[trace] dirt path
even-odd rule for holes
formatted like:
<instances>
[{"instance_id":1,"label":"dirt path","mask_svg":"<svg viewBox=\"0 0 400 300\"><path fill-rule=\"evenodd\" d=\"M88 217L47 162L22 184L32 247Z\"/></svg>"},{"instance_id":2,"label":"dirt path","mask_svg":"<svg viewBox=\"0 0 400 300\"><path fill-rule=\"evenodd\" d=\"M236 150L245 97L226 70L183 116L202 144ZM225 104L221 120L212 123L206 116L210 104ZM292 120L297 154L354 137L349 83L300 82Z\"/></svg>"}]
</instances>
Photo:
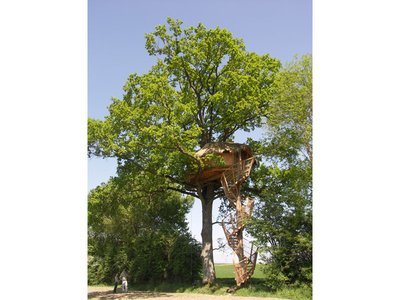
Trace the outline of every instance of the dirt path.
<instances>
[{"instance_id":1,"label":"dirt path","mask_svg":"<svg viewBox=\"0 0 400 300\"><path fill-rule=\"evenodd\" d=\"M88 287L88 298L94 300L123 299L138 299L161 300L189 300L193 299L198 300L282 300L284 299L261 297L246 297L227 295L223 295L219 296L198 294L186 293L173 293L153 292L149 292L131 291L127 293L122 293L119 288L118 293L114 294L112 287Z\"/></svg>"}]
</instances>

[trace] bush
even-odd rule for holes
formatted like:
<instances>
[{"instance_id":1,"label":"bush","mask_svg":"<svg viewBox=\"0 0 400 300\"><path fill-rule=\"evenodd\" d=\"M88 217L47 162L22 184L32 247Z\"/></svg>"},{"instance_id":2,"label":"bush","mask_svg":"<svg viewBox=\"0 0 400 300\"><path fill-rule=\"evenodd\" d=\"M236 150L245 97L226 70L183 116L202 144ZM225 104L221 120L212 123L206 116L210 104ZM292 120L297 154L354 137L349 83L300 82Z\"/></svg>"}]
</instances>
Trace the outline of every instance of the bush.
<instances>
[{"instance_id":1,"label":"bush","mask_svg":"<svg viewBox=\"0 0 400 300\"><path fill-rule=\"evenodd\" d=\"M173 192L163 192L148 194L146 185L138 192L139 186L145 182L133 182L129 180L138 180L138 176L132 177L126 182L121 179L111 179L108 183L98 187L90 192L89 196L88 211L89 215L88 250L89 259L88 264L88 284L112 284L116 273L120 273L125 269L128 273L128 280L134 283L145 282L149 283L172 282L192 282L199 278L201 267L201 248L197 241L193 239L189 233L185 217L194 201L189 197L182 198L180 194Z\"/></svg>"},{"instance_id":2,"label":"bush","mask_svg":"<svg viewBox=\"0 0 400 300\"><path fill-rule=\"evenodd\" d=\"M286 283L288 279L281 271L272 265L271 264L267 264L262 267L263 271L265 275L265 282L264 284L267 289L271 291L275 291L282 288Z\"/></svg>"},{"instance_id":3,"label":"bush","mask_svg":"<svg viewBox=\"0 0 400 300\"><path fill-rule=\"evenodd\" d=\"M105 271L104 268L104 261L100 258L88 255L88 285L96 285L105 281L106 277Z\"/></svg>"},{"instance_id":4,"label":"bush","mask_svg":"<svg viewBox=\"0 0 400 300\"><path fill-rule=\"evenodd\" d=\"M201 267L201 258L200 256L201 248L197 241L192 238L188 235L182 235L175 237L155 236L151 239L147 239L137 240L135 244L135 254L131 259L132 263L130 269L131 278L136 282L151 282L155 283L164 281L168 282L192 282L199 278Z\"/></svg>"}]
</instances>

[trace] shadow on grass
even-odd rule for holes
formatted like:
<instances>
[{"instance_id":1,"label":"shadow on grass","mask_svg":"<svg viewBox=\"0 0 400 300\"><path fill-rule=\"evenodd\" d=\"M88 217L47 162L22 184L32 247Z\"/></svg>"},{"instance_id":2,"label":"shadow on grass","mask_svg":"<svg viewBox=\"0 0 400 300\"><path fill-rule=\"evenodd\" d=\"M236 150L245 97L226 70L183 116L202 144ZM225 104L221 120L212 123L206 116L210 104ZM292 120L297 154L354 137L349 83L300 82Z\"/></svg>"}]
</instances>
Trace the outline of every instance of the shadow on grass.
<instances>
[{"instance_id":1,"label":"shadow on grass","mask_svg":"<svg viewBox=\"0 0 400 300\"><path fill-rule=\"evenodd\" d=\"M109 290L105 291L97 291L89 292L88 295L88 299L97 299L101 300L116 299L148 299L160 297L171 297L170 295L163 293L158 292L138 291L129 291L125 293L123 293L119 291L117 293L113 293L113 290Z\"/></svg>"},{"instance_id":2,"label":"shadow on grass","mask_svg":"<svg viewBox=\"0 0 400 300\"><path fill-rule=\"evenodd\" d=\"M185 283L165 283L153 284L149 283L145 284L136 284L132 286L132 290L139 291L145 291L171 293L192 293L211 294L222 295L227 293L228 289L236 286L235 280L231 278L218 278L214 285L191 284ZM241 289L249 289L254 292L267 292L268 290L265 285L265 281L261 279L251 279L249 283L242 287Z\"/></svg>"},{"instance_id":3,"label":"shadow on grass","mask_svg":"<svg viewBox=\"0 0 400 300\"><path fill-rule=\"evenodd\" d=\"M263 279L255 278L251 278L249 282L242 286L242 288L248 288L250 287L255 290L260 291L269 291L265 285L265 280ZM216 281L217 284L221 286L227 286L231 287L236 286L236 281L231 278L218 278Z\"/></svg>"}]
</instances>

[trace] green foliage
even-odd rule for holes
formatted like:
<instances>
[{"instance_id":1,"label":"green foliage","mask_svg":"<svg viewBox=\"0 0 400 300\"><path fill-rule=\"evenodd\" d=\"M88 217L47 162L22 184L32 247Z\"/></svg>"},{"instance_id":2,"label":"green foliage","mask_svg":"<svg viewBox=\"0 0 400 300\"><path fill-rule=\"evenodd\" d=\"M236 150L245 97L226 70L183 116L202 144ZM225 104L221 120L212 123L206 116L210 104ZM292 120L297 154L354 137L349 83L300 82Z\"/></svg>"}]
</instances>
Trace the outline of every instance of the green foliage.
<instances>
[{"instance_id":1,"label":"green foliage","mask_svg":"<svg viewBox=\"0 0 400 300\"><path fill-rule=\"evenodd\" d=\"M234 37L228 30L220 28L208 29L201 23L194 27L182 28L182 21L167 18L167 24L157 26L154 32L146 34L146 48L150 56L155 56L158 60L149 71L141 75L134 73L129 76L124 86L124 99L113 98L109 108L109 115L103 120L88 119L88 156L115 157L118 162L118 177L133 177L140 174L147 183L145 189L175 190L202 199L203 203L213 203L218 186L209 187L199 182L197 186L189 181L190 175L200 172L207 164L194 156L195 152L209 142L225 142L233 139L236 131L240 130L249 131L261 126L263 117L267 115L268 102L272 95L271 87L281 63L267 54L261 55L247 51L242 40ZM166 267L152 264L151 257L146 257L150 265L139 268L141 279L151 276L145 271L151 267L159 275ZM212 242L212 217L208 222L203 224L203 245ZM118 209L118 213L128 217L134 211L116 206L111 202L103 211ZM212 266L207 263L203 272L207 282L213 281ZM107 228L130 228L115 224L110 220ZM204 260L212 259L211 253L205 252ZM146 248L161 247L161 245L146 244ZM142 219L131 221L134 225ZM136 262L136 267L145 263Z\"/></svg>"},{"instance_id":2,"label":"green foliage","mask_svg":"<svg viewBox=\"0 0 400 300\"><path fill-rule=\"evenodd\" d=\"M135 282L146 281L192 281L199 277L201 265L200 256L200 245L189 235L185 216L194 201L189 197L183 198L176 192L146 188L148 184L146 177L141 177L139 173L135 179L115 178L91 191L89 195L88 210L89 239L88 280L90 284L111 283L115 273L127 270L131 280Z\"/></svg>"},{"instance_id":3,"label":"green foliage","mask_svg":"<svg viewBox=\"0 0 400 300\"><path fill-rule=\"evenodd\" d=\"M312 141L311 137L312 119L312 99L311 56L306 55L286 66L276 77L274 84L274 95L270 104L270 114L267 120L267 138L261 142L250 141L262 158L261 166L253 171L251 175L253 186L252 193L260 200L255 208L254 219L250 225L249 230L256 239L261 249L268 254L266 258L269 264L265 269L268 287L276 289L281 288L283 284L311 284L312 278Z\"/></svg>"},{"instance_id":4,"label":"green foliage","mask_svg":"<svg viewBox=\"0 0 400 300\"><path fill-rule=\"evenodd\" d=\"M153 234L147 237L144 237L132 243L132 248L136 255L132 259L130 270L132 270L132 277L135 282L160 282L164 281L183 282L192 282L200 277L201 261L199 254L201 250L200 245L193 239L188 234L174 237L157 234Z\"/></svg>"},{"instance_id":5,"label":"green foliage","mask_svg":"<svg viewBox=\"0 0 400 300\"><path fill-rule=\"evenodd\" d=\"M312 161L312 59L311 55L305 55L300 58L295 57L294 61L286 65L276 76L273 86L273 96L270 103L269 112L267 120L267 150L269 159L275 159L275 161L294 163L300 159L305 160Z\"/></svg>"},{"instance_id":6,"label":"green foliage","mask_svg":"<svg viewBox=\"0 0 400 300\"><path fill-rule=\"evenodd\" d=\"M263 270L265 275L265 282L264 284L268 290L273 291L275 291L283 288L287 282L289 280L288 279L275 265L271 264L267 264L263 266Z\"/></svg>"},{"instance_id":7,"label":"green foliage","mask_svg":"<svg viewBox=\"0 0 400 300\"><path fill-rule=\"evenodd\" d=\"M102 257L89 255L88 258L88 284L91 285L95 285L99 283L103 282L106 277L108 272L105 269L104 259Z\"/></svg>"},{"instance_id":8,"label":"green foliage","mask_svg":"<svg viewBox=\"0 0 400 300\"><path fill-rule=\"evenodd\" d=\"M197 27L181 28L182 21L167 18L168 27L164 25L157 26L155 31L146 35L146 48L149 54L158 58L157 62L148 73L141 75L131 74L124 86L125 95L122 100L114 98L109 108L109 114L104 121L89 119L88 126L89 155L118 157L120 168L137 168L184 183L189 172L201 166L199 161L192 156L197 149L212 141L226 141L233 138L234 133L240 129L249 131L261 125L262 117L266 115L274 76L280 66L279 61L266 55L260 55L246 51L243 41L233 37L228 30L219 28L207 29L200 23Z\"/></svg>"}]
</instances>

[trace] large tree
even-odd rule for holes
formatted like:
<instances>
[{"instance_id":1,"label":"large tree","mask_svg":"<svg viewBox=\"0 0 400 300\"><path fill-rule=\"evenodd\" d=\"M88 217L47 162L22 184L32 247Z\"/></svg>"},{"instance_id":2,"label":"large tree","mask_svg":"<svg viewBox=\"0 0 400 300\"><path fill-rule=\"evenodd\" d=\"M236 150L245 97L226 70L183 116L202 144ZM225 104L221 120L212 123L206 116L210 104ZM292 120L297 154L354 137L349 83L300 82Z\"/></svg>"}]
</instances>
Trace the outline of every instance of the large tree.
<instances>
[{"instance_id":1,"label":"large tree","mask_svg":"<svg viewBox=\"0 0 400 300\"><path fill-rule=\"evenodd\" d=\"M149 55L157 57L157 61L148 73L142 75L134 74L130 75L124 87L125 94L122 100L114 98L109 108L109 115L103 120L89 120L89 154L104 157L116 157L118 161L118 173L126 175L144 172L161 188L174 190L199 198L202 205L202 234L203 283L214 283L215 279L212 238L212 202L223 194L219 182L188 182L189 174L201 173L204 163L195 156L195 152L209 142L224 142L232 140L238 130L250 131L261 125L262 118L266 115L271 92L270 87L280 63L266 54L262 55L246 51L243 41L233 37L229 31L221 28L207 29L201 24L183 29L181 21L168 18L167 25L158 25L153 33L146 34L146 45Z\"/></svg>"},{"instance_id":2,"label":"large tree","mask_svg":"<svg viewBox=\"0 0 400 300\"><path fill-rule=\"evenodd\" d=\"M263 163L252 173L253 191L259 200L255 210L255 219L250 229L252 234L267 253L269 262L267 272L269 285L276 287L281 283L311 283L312 255L312 111L312 55L305 55L284 66L277 75L273 85L273 96L270 102L269 114L266 120L266 138L258 147L257 151L261 154Z\"/></svg>"}]
</instances>

